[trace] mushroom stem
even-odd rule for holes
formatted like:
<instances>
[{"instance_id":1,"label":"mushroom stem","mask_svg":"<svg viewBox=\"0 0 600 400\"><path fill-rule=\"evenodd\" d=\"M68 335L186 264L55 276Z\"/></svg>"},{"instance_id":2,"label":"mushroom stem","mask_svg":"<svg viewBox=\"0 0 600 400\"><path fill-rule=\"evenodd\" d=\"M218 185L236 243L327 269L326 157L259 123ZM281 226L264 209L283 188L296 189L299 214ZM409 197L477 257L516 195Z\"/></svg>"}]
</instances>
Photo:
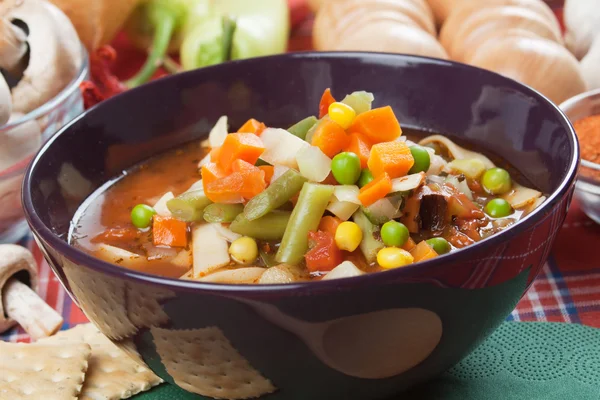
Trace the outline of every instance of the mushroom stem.
<instances>
[{"instance_id":1,"label":"mushroom stem","mask_svg":"<svg viewBox=\"0 0 600 400\"><path fill-rule=\"evenodd\" d=\"M37 295L35 291L19 281L15 278L11 278L7 283L3 289L3 297L2 299L7 316L15 321L35 340L52 335L59 330L63 322L63 318Z\"/></svg>"},{"instance_id":2,"label":"mushroom stem","mask_svg":"<svg viewBox=\"0 0 600 400\"><path fill-rule=\"evenodd\" d=\"M20 76L25 67L23 63L25 60L28 48L27 43L27 36L24 31L3 17L0 21L0 67L9 73L14 76Z\"/></svg>"}]
</instances>

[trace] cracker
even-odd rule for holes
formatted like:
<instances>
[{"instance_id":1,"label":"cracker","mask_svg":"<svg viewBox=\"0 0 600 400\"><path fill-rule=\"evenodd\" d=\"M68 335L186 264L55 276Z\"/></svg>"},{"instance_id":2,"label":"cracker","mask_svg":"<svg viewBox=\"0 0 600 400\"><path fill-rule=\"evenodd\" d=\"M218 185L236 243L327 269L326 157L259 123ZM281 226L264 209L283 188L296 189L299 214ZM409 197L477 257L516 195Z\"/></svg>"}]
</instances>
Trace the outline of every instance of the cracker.
<instances>
[{"instance_id":1,"label":"cracker","mask_svg":"<svg viewBox=\"0 0 600 400\"><path fill-rule=\"evenodd\" d=\"M0 400L74 400L78 398L84 381L91 350L89 345L85 343L56 344L52 343L17 344L0 342Z\"/></svg>"},{"instance_id":2,"label":"cracker","mask_svg":"<svg viewBox=\"0 0 600 400\"><path fill-rule=\"evenodd\" d=\"M99 273L87 268L79 266L65 259L64 266L64 271L70 286L79 304L87 317L97 325L103 333L113 339L120 340L134 335L138 330L129 319L126 308L125 283L117 279Z\"/></svg>"},{"instance_id":3,"label":"cracker","mask_svg":"<svg viewBox=\"0 0 600 400\"><path fill-rule=\"evenodd\" d=\"M138 363L113 343L95 327L91 324L83 324L66 331L60 332L53 337L43 340L44 343L63 343L84 342L90 345L92 353L89 362L89 367L79 400L94 400L98 399L113 400L126 399L141 392L146 391L159 384L164 382L145 366Z\"/></svg>"},{"instance_id":4,"label":"cracker","mask_svg":"<svg viewBox=\"0 0 600 400\"><path fill-rule=\"evenodd\" d=\"M163 309L159 302L171 298L175 297L175 293L171 290L158 288L150 288L146 286L128 283L126 296L127 298L127 310L129 319L136 327L140 329L153 326L158 326L163 324L169 322L169 318Z\"/></svg>"},{"instance_id":5,"label":"cracker","mask_svg":"<svg viewBox=\"0 0 600 400\"><path fill-rule=\"evenodd\" d=\"M177 385L188 391L202 395L220 399L245 399L258 397L272 392L276 390L272 383L251 366L247 360L235 349L220 329L216 327L208 327L194 330L171 330L159 328L151 328L151 333L158 353L166 369Z\"/></svg>"}]
</instances>

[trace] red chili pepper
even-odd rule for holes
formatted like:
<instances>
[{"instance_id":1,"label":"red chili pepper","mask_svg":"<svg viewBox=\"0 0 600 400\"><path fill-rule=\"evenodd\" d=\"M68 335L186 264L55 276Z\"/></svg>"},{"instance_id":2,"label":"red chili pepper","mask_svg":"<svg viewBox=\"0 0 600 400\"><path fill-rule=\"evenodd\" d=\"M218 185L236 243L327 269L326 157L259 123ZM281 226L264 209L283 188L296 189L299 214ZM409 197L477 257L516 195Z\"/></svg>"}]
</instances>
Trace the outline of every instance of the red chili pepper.
<instances>
[{"instance_id":1,"label":"red chili pepper","mask_svg":"<svg viewBox=\"0 0 600 400\"><path fill-rule=\"evenodd\" d=\"M310 272L326 272L330 271L342 262L342 252L337 246L334 240L334 236L330 232L317 231L315 232L309 232L309 242L313 242L316 244L305 255L305 257L307 268Z\"/></svg>"},{"instance_id":2,"label":"red chili pepper","mask_svg":"<svg viewBox=\"0 0 600 400\"><path fill-rule=\"evenodd\" d=\"M321 98L319 106L319 118L323 118L324 116L328 114L328 109L330 105L336 101L334 97L332 96L330 88L327 88L324 92Z\"/></svg>"},{"instance_id":3,"label":"red chili pepper","mask_svg":"<svg viewBox=\"0 0 600 400\"><path fill-rule=\"evenodd\" d=\"M91 80L82 82L80 89L82 93L85 110L106 99L123 92L128 88L112 73L111 69L116 59L117 55L115 49L108 45L105 45L98 48L95 52L90 55L90 70Z\"/></svg>"}]
</instances>

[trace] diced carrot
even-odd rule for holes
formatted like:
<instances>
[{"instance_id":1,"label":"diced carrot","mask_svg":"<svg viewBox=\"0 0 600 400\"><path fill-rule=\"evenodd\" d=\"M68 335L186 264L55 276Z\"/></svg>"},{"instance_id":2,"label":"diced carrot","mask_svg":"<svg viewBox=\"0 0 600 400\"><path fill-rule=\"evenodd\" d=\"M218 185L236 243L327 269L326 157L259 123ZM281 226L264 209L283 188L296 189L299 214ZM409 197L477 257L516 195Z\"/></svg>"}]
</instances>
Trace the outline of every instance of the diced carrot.
<instances>
[{"instance_id":1,"label":"diced carrot","mask_svg":"<svg viewBox=\"0 0 600 400\"><path fill-rule=\"evenodd\" d=\"M244 183L242 189L239 191L245 200L249 200L263 191L264 191L267 185L265 181L265 174L262 170L257 167L254 167L255 169L251 171L242 172Z\"/></svg>"},{"instance_id":2,"label":"diced carrot","mask_svg":"<svg viewBox=\"0 0 600 400\"><path fill-rule=\"evenodd\" d=\"M258 159L260 155L264 152L265 148L260 138L254 134L250 133L238 132L239 133L228 134L219 152L217 160L215 160L218 166L224 170L229 171L234 161L240 159L254 165Z\"/></svg>"},{"instance_id":3,"label":"diced carrot","mask_svg":"<svg viewBox=\"0 0 600 400\"><path fill-rule=\"evenodd\" d=\"M392 186L391 180L388 174L384 173L384 174L379 176L374 179L369 183L360 189L359 193L358 198L364 206L370 206L378 200L383 198L391 192Z\"/></svg>"},{"instance_id":4,"label":"diced carrot","mask_svg":"<svg viewBox=\"0 0 600 400\"><path fill-rule=\"evenodd\" d=\"M361 164L361 168L367 168L368 159L370 154L371 144L367 138L363 134L359 133L350 133L349 136L350 137L348 145L344 151L355 153L359 157Z\"/></svg>"},{"instance_id":5,"label":"diced carrot","mask_svg":"<svg viewBox=\"0 0 600 400\"><path fill-rule=\"evenodd\" d=\"M204 186L212 182L225 176L225 172L220 168L213 161L202 166L201 170L201 174Z\"/></svg>"},{"instance_id":6,"label":"diced carrot","mask_svg":"<svg viewBox=\"0 0 600 400\"><path fill-rule=\"evenodd\" d=\"M400 125L391 107L387 105L386 107L378 108L365 112L357 116L348 131L363 133L372 143L386 142L397 139L402 133Z\"/></svg>"},{"instance_id":7,"label":"diced carrot","mask_svg":"<svg viewBox=\"0 0 600 400\"><path fill-rule=\"evenodd\" d=\"M155 215L153 218L152 232L154 245L161 245L175 247L187 247L187 224L180 220L174 218Z\"/></svg>"},{"instance_id":8,"label":"diced carrot","mask_svg":"<svg viewBox=\"0 0 600 400\"><path fill-rule=\"evenodd\" d=\"M274 172L274 167L270 165L264 165L257 168L261 169L265 174L265 175L264 179L266 184L269 185L273 176Z\"/></svg>"},{"instance_id":9,"label":"diced carrot","mask_svg":"<svg viewBox=\"0 0 600 400\"><path fill-rule=\"evenodd\" d=\"M112 228L105 231L91 239L91 243L120 243L133 241L139 237L141 232L140 230L133 227L128 227L126 228Z\"/></svg>"},{"instance_id":10,"label":"diced carrot","mask_svg":"<svg viewBox=\"0 0 600 400\"><path fill-rule=\"evenodd\" d=\"M311 272L326 272L330 271L342 262L343 259L341 250L335 245L334 235L328 232L316 231L318 232L309 232L309 242L314 242L315 244L305 255L307 269Z\"/></svg>"},{"instance_id":11,"label":"diced carrot","mask_svg":"<svg viewBox=\"0 0 600 400\"><path fill-rule=\"evenodd\" d=\"M244 184L244 176L238 172L234 172L229 175L209 183L208 184L203 181L204 192L210 200L216 203L223 203L227 204L236 203L243 203L244 199L240 192Z\"/></svg>"},{"instance_id":12,"label":"diced carrot","mask_svg":"<svg viewBox=\"0 0 600 400\"><path fill-rule=\"evenodd\" d=\"M336 101L334 97L332 96L330 88L327 88L324 92L321 98L319 106L319 118L323 118L324 116L328 114L328 109L330 105Z\"/></svg>"},{"instance_id":13,"label":"diced carrot","mask_svg":"<svg viewBox=\"0 0 600 400\"><path fill-rule=\"evenodd\" d=\"M264 123L260 122L255 119L251 118L253 119L250 119L239 128L237 132L253 133L254 134L260 136L260 135L265 128L266 130L266 126Z\"/></svg>"},{"instance_id":14,"label":"diced carrot","mask_svg":"<svg viewBox=\"0 0 600 400\"><path fill-rule=\"evenodd\" d=\"M211 201L219 203L241 203L255 196L261 192L266 188L265 173L261 169L242 160L236 160L233 164L232 168L233 172L229 175L204 185L206 195Z\"/></svg>"},{"instance_id":15,"label":"diced carrot","mask_svg":"<svg viewBox=\"0 0 600 400\"><path fill-rule=\"evenodd\" d=\"M414 258L414 262L422 261L434 258L438 256L434 249L425 241L422 241L414 247L410 252Z\"/></svg>"},{"instance_id":16,"label":"diced carrot","mask_svg":"<svg viewBox=\"0 0 600 400\"><path fill-rule=\"evenodd\" d=\"M319 231L327 232L335 236L335 231L336 233L337 228L341 223L342 222L339 218L332 216L326 216L321 218L318 228Z\"/></svg>"},{"instance_id":17,"label":"diced carrot","mask_svg":"<svg viewBox=\"0 0 600 400\"><path fill-rule=\"evenodd\" d=\"M327 119L324 119L318 123L318 125L314 132L311 144L320 148L322 152L331 158L346 148L349 142L350 138L342 127L335 122Z\"/></svg>"},{"instance_id":18,"label":"diced carrot","mask_svg":"<svg viewBox=\"0 0 600 400\"><path fill-rule=\"evenodd\" d=\"M415 241L409 236L408 240L405 243L401 248L404 250L405 250L410 252L416 245Z\"/></svg>"},{"instance_id":19,"label":"diced carrot","mask_svg":"<svg viewBox=\"0 0 600 400\"><path fill-rule=\"evenodd\" d=\"M212 148L210 152L210 159L215 163L219 156L219 153L221 148L220 146L218 147Z\"/></svg>"},{"instance_id":20,"label":"diced carrot","mask_svg":"<svg viewBox=\"0 0 600 400\"><path fill-rule=\"evenodd\" d=\"M245 161L241 159L234 160L231 166L231 170L234 172L241 172L239 173L252 172L258 170L259 170L258 167Z\"/></svg>"},{"instance_id":21,"label":"diced carrot","mask_svg":"<svg viewBox=\"0 0 600 400\"><path fill-rule=\"evenodd\" d=\"M414 163L414 159L410 150L404 142L397 141L385 142L376 144L372 146L368 162L368 167L374 176L378 176L386 172L392 179L405 176L412 167Z\"/></svg>"}]
</instances>

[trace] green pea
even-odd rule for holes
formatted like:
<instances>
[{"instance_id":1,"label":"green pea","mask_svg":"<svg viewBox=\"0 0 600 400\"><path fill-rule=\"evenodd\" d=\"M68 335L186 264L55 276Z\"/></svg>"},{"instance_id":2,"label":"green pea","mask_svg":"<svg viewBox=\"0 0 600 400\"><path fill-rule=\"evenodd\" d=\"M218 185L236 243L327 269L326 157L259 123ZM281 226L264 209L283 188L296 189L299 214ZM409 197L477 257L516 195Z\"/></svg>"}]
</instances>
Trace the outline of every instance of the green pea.
<instances>
[{"instance_id":1,"label":"green pea","mask_svg":"<svg viewBox=\"0 0 600 400\"><path fill-rule=\"evenodd\" d=\"M509 216L513 211L511 206L509 202L500 198L496 198L491 200L486 204L485 209L486 213L490 216L494 218L501 218Z\"/></svg>"},{"instance_id":2,"label":"green pea","mask_svg":"<svg viewBox=\"0 0 600 400\"><path fill-rule=\"evenodd\" d=\"M131 220L134 226L141 229L148 228L152 221L152 219L156 212L153 208L147 205L143 204L138 204L132 209L131 214Z\"/></svg>"},{"instance_id":3,"label":"green pea","mask_svg":"<svg viewBox=\"0 0 600 400\"><path fill-rule=\"evenodd\" d=\"M332 161L331 168L333 175L337 182L343 185L352 185L359 179L361 172L360 160L358 156L351 152L342 152L335 156Z\"/></svg>"},{"instance_id":4,"label":"green pea","mask_svg":"<svg viewBox=\"0 0 600 400\"><path fill-rule=\"evenodd\" d=\"M409 148L414 160L414 164L410 170L409 169L409 174L419 173L420 172L425 172L429 169L430 165L430 156L428 151L423 147L418 145L414 145Z\"/></svg>"},{"instance_id":5,"label":"green pea","mask_svg":"<svg viewBox=\"0 0 600 400\"><path fill-rule=\"evenodd\" d=\"M371 172L368 168L366 168L362 170L362 171L358 181L358 186L362 188L364 186L371 182L374 178L373 174Z\"/></svg>"},{"instance_id":6,"label":"green pea","mask_svg":"<svg viewBox=\"0 0 600 400\"><path fill-rule=\"evenodd\" d=\"M426 241L434 250L439 255L445 254L451 251L451 247L449 243L446 239L445 239L441 237L437 237L429 239Z\"/></svg>"},{"instance_id":7,"label":"green pea","mask_svg":"<svg viewBox=\"0 0 600 400\"><path fill-rule=\"evenodd\" d=\"M491 194L498 195L508 193L511 189L512 184L510 174L505 169L499 168L492 168L487 170L484 174L482 178L482 184L487 192Z\"/></svg>"},{"instance_id":8,"label":"green pea","mask_svg":"<svg viewBox=\"0 0 600 400\"><path fill-rule=\"evenodd\" d=\"M383 241L386 246L391 246L400 247L404 245L407 241L409 237L409 232L407 227L403 224L394 220L386 222L381 229L381 237Z\"/></svg>"}]
</instances>

